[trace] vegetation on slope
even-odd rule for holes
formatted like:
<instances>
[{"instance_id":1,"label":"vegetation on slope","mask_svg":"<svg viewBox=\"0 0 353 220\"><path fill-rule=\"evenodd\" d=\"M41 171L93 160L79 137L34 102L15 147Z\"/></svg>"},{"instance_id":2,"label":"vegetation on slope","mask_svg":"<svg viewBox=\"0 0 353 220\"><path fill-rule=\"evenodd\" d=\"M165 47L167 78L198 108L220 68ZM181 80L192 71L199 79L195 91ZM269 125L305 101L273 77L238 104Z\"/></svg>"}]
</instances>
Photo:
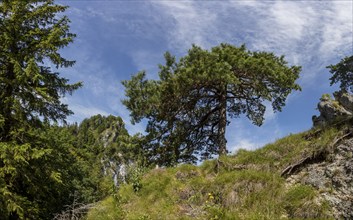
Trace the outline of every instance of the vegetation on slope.
<instances>
[{"instance_id":1,"label":"vegetation on slope","mask_svg":"<svg viewBox=\"0 0 353 220\"><path fill-rule=\"evenodd\" d=\"M186 164L173 168L159 168L153 169L146 173L138 180L141 188L134 188L135 182L123 185L115 196L109 197L100 204L97 209L92 209L87 219L112 219L108 216L115 215L114 219L304 219L332 219L330 208L326 202L320 202L316 198L319 192L311 186L299 184L289 185L281 174L285 168L300 161L304 158L312 158L313 162L307 159L306 163L312 163L318 158L308 156L331 151L334 143L353 123L351 119L347 121L337 123L332 126L313 129L302 133L290 135L255 151L239 150L234 156L224 156L217 160L205 161L200 167ZM109 211L102 212L102 207Z\"/></svg>"},{"instance_id":2,"label":"vegetation on slope","mask_svg":"<svg viewBox=\"0 0 353 220\"><path fill-rule=\"evenodd\" d=\"M69 177L75 180L73 189L71 189L71 195L65 194L71 200L64 205L71 205L65 210L56 214L56 219L67 219L62 216L80 217L83 213L74 215L70 212L75 208L79 208L84 212L96 202L106 197L114 192L115 188L115 184L119 184L122 180L117 172L120 165L126 163L136 156L136 148L132 137L130 137L121 118L110 115L106 116L97 115L86 119L79 125L75 124L56 128L57 134L62 134L66 139L62 143L70 143L70 154L73 158L72 162L66 164L76 170L76 174Z\"/></svg>"}]
</instances>

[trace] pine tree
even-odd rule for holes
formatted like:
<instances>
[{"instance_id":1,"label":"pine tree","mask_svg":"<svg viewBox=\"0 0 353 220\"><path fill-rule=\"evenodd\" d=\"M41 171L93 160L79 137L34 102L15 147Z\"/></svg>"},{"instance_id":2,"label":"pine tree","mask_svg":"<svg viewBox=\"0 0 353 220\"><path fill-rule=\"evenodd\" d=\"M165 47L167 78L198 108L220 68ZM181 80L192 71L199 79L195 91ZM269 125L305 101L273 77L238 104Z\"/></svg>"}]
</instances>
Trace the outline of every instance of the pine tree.
<instances>
[{"instance_id":1,"label":"pine tree","mask_svg":"<svg viewBox=\"0 0 353 220\"><path fill-rule=\"evenodd\" d=\"M0 202L0 219L35 219L48 218L50 212L62 205L53 198L60 195L60 187L55 187L56 184L62 184L62 172L59 164L60 157L53 157L55 145L49 138L44 135L49 122L64 121L67 116L72 113L67 106L60 101L61 97L71 93L80 87L81 83L69 84L68 79L62 78L56 70L74 65L74 61L67 60L60 55L59 51L73 41L75 35L69 32L69 19L61 14L68 8L66 6L56 5L53 0L2 0L0 4Z\"/></svg>"},{"instance_id":2,"label":"pine tree","mask_svg":"<svg viewBox=\"0 0 353 220\"><path fill-rule=\"evenodd\" d=\"M231 118L235 118L244 113L254 124L259 126L263 123L265 110L265 102L271 103L274 111L280 111L285 104L286 97L294 90L301 89L295 82L299 75L300 67L296 66L288 67L283 56L277 57L273 53L248 51L245 46L237 47L227 44L222 44L208 51L196 46L192 47L186 56L182 57L179 62L170 54L166 52L166 65L160 65L159 80L146 80L144 72L140 72L130 80L123 82L127 98L123 102L131 112L132 122L138 122L143 119L147 119L146 136L144 146L152 161L165 165L171 165L181 162L195 162L199 156L204 159L217 155L227 154L225 132Z\"/></svg>"},{"instance_id":3,"label":"pine tree","mask_svg":"<svg viewBox=\"0 0 353 220\"><path fill-rule=\"evenodd\" d=\"M336 83L340 83L340 88L343 90L349 90L353 93L353 56L348 56L344 58L343 58L340 62L334 65L327 66L330 70L330 74L331 72L332 76L330 79L331 83L330 84L332 85Z\"/></svg>"}]
</instances>

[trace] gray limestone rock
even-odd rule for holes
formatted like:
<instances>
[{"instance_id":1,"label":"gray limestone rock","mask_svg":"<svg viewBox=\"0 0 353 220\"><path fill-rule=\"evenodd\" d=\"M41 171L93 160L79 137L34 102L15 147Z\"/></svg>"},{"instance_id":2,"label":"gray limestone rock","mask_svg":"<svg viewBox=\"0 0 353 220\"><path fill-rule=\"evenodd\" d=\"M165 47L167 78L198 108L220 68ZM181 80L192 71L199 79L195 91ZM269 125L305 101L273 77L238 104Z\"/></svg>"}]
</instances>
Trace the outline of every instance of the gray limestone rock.
<instances>
[{"instance_id":1,"label":"gray limestone rock","mask_svg":"<svg viewBox=\"0 0 353 220\"><path fill-rule=\"evenodd\" d=\"M290 186L299 183L310 185L317 189L319 193L319 200L327 202L332 209L332 214L335 219L353 219L353 158L352 154L353 150L353 138L351 138L338 145L335 152L331 153L332 160L327 161L327 160L317 164L309 164L306 168L295 174L288 177L287 182Z\"/></svg>"},{"instance_id":2,"label":"gray limestone rock","mask_svg":"<svg viewBox=\"0 0 353 220\"><path fill-rule=\"evenodd\" d=\"M335 99L334 100L332 99L327 96L322 97L319 103L318 104L318 109L321 115L317 116L312 116L313 126L317 126L324 125L329 122L334 120L338 117L352 116L353 114L353 94L350 94L344 91L338 91L340 92L335 92L334 95Z\"/></svg>"},{"instance_id":3,"label":"gray limestone rock","mask_svg":"<svg viewBox=\"0 0 353 220\"><path fill-rule=\"evenodd\" d=\"M342 91L336 92L333 94L335 98L340 104L341 106L351 113L353 113L353 94L348 94L347 92L340 90Z\"/></svg>"}]
</instances>

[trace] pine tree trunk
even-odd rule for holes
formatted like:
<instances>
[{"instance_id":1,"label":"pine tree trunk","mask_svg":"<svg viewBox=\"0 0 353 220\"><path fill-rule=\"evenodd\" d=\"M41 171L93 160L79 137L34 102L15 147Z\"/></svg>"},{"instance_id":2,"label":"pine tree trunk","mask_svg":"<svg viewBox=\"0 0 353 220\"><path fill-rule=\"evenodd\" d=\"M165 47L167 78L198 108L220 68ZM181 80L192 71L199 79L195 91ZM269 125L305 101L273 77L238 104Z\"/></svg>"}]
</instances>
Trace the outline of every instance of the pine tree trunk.
<instances>
[{"instance_id":1,"label":"pine tree trunk","mask_svg":"<svg viewBox=\"0 0 353 220\"><path fill-rule=\"evenodd\" d=\"M227 104L226 95L226 91L222 91L222 93L220 97L220 118L218 132L219 138L218 142L219 148L219 156L227 154L226 143L226 138L225 138L227 122L227 114L226 110Z\"/></svg>"}]
</instances>

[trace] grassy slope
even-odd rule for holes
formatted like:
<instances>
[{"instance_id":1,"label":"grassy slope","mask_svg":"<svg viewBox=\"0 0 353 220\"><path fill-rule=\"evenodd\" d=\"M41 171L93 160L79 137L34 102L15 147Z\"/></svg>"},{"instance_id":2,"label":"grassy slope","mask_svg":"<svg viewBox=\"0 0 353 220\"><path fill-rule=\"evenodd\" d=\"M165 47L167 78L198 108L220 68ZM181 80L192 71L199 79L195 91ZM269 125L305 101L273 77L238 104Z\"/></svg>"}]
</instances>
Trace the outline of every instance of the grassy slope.
<instances>
[{"instance_id":1,"label":"grassy slope","mask_svg":"<svg viewBox=\"0 0 353 220\"><path fill-rule=\"evenodd\" d=\"M304 185L289 186L281 175L282 170L288 166L313 153L329 147L336 137L340 136L346 125L340 125L291 135L286 137L255 151L240 150L233 156L222 157L218 160L205 161L201 166L182 165L175 168L161 169L154 169L145 174L141 180L142 188L136 193L133 189L132 184L123 185L115 199L111 196L101 203L101 208L108 210L103 212L98 209L94 209L88 214L88 219L187 219L316 219L325 219L330 218L330 211L328 205L324 203L318 203L315 198L318 193L314 188Z\"/></svg>"}]
</instances>

